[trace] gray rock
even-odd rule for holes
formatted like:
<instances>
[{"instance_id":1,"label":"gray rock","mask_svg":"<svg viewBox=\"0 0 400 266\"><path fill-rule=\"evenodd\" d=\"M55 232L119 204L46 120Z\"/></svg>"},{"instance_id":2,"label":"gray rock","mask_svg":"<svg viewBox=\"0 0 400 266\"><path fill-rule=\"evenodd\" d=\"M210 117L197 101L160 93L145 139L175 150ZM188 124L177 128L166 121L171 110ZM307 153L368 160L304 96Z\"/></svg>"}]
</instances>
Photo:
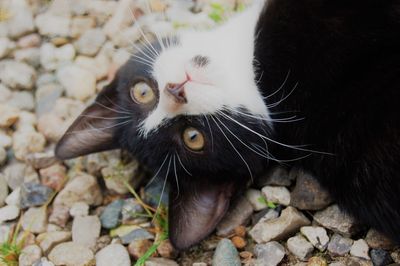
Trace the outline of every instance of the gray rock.
<instances>
[{"instance_id":1,"label":"gray rock","mask_svg":"<svg viewBox=\"0 0 400 266\"><path fill-rule=\"evenodd\" d=\"M387 237L374 229L370 229L367 234L365 239L369 247L373 248L374 249L383 249L387 250L391 249L395 246L393 242Z\"/></svg>"},{"instance_id":2,"label":"gray rock","mask_svg":"<svg viewBox=\"0 0 400 266\"><path fill-rule=\"evenodd\" d=\"M288 250L298 258L303 261L309 258L314 249L313 245L306 240L303 236L299 235L298 235L288 239L287 244L287 246Z\"/></svg>"},{"instance_id":3,"label":"gray rock","mask_svg":"<svg viewBox=\"0 0 400 266\"><path fill-rule=\"evenodd\" d=\"M104 228L111 229L116 227L120 224L122 209L124 201L122 200L116 200L109 204L103 211L100 217L102 227Z\"/></svg>"},{"instance_id":4,"label":"gray rock","mask_svg":"<svg viewBox=\"0 0 400 266\"><path fill-rule=\"evenodd\" d=\"M285 168L279 167L275 167L269 171L263 176L258 179L256 185L261 188L267 186L283 186L287 187L290 186L293 180L293 176L290 176L288 172Z\"/></svg>"},{"instance_id":5,"label":"gray rock","mask_svg":"<svg viewBox=\"0 0 400 266\"><path fill-rule=\"evenodd\" d=\"M179 266L177 265L179 264L172 260L164 258L150 258L145 262L144 266Z\"/></svg>"},{"instance_id":6,"label":"gray rock","mask_svg":"<svg viewBox=\"0 0 400 266\"><path fill-rule=\"evenodd\" d=\"M259 244L255 245L254 249L254 253L257 259L254 261L255 266L275 266L279 264L283 259L285 255L285 248L280 244L277 242L273 241L265 244Z\"/></svg>"},{"instance_id":7,"label":"gray rock","mask_svg":"<svg viewBox=\"0 0 400 266\"><path fill-rule=\"evenodd\" d=\"M88 247L92 249L95 247L97 239L99 238L101 229L101 224L99 218L96 216L78 216L74 218L72 226L72 238L73 242L81 244L83 246Z\"/></svg>"},{"instance_id":8,"label":"gray rock","mask_svg":"<svg viewBox=\"0 0 400 266\"><path fill-rule=\"evenodd\" d=\"M26 162L34 168L37 169L43 169L51 166L57 162L58 160L54 155L54 151L48 151L46 152L42 152L29 154L26 158Z\"/></svg>"},{"instance_id":9,"label":"gray rock","mask_svg":"<svg viewBox=\"0 0 400 266\"><path fill-rule=\"evenodd\" d=\"M351 217L347 215L339 209L338 205L332 205L324 210L317 212L314 216L314 220L319 224L326 228L348 237L352 235L358 231L358 229L354 221Z\"/></svg>"},{"instance_id":10,"label":"gray rock","mask_svg":"<svg viewBox=\"0 0 400 266\"><path fill-rule=\"evenodd\" d=\"M81 54L89 56L93 56L97 54L103 44L106 40L106 37L101 29L97 28L98 29L90 29L85 32L79 39L75 44L77 51Z\"/></svg>"},{"instance_id":11,"label":"gray rock","mask_svg":"<svg viewBox=\"0 0 400 266\"><path fill-rule=\"evenodd\" d=\"M93 252L89 249L79 244L72 242L66 242L58 245L53 248L50 253L48 257L55 265L77 266L94 265L94 257ZM119 257L115 257L116 260ZM111 265L113 264L108 264Z\"/></svg>"},{"instance_id":12,"label":"gray rock","mask_svg":"<svg viewBox=\"0 0 400 266\"><path fill-rule=\"evenodd\" d=\"M351 248L350 253L352 256L368 260L370 260L370 258L368 254L369 250L368 244L367 244L365 240L361 239L360 239L356 241L355 240Z\"/></svg>"},{"instance_id":13,"label":"gray rock","mask_svg":"<svg viewBox=\"0 0 400 266\"><path fill-rule=\"evenodd\" d=\"M6 181L4 175L0 173L0 207L4 206L6 198L7 198L8 194L8 186ZM1 162L0 164L1 166ZM1 150L1 147L0 149ZM1 151L0 152L1 154Z\"/></svg>"},{"instance_id":14,"label":"gray rock","mask_svg":"<svg viewBox=\"0 0 400 266\"><path fill-rule=\"evenodd\" d=\"M52 189L46 186L40 184L34 183L24 183L21 187L21 202L20 204L23 209L36 206L40 206L47 202L47 200L51 197L54 192Z\"/></svg>"},{"instance_id":15,"label":"gray rock","mask_svg":"<svg viewBox=\"0 0 400 266\"><path fill-rule=\"evenodd\" d=\"M120 266L130 266L131 264L130 258L128 252L125 247L119 244L112 244L100 250L96 255L96 265L99 266L119 265Z\"/></svg>"},{"instance_id":16,"label":"gray rock","mask_svg":"<svg viewBox=\"0 0 400 266\"><path fill-rule=\"evenodd\" d=\"M331 238L331 239L328 245L328 251L334 255L339 256L343 256L350 252L351 246L352 248L353 241L352 239L346 238L343 237L338 234L334 234Z\"/></svg>"},{"instance_id":17,"label":"gray rock","mask_svg":"<svg viewBox=\"0 0 400 266\"><path fill-rule=\"evenodd\" d=\"M66 91L67 96L71 97L75 99L83 101L88 99L91 96L95 94L96 86L96 78L94 74L85 69L73 64L71 64L60 68L57 72L57 77L61 84L62 84Z\"/></svg>"},{"instance_id":18,"label":"gray rock","mask_svg":"<svg viewBox=\"0 0 400 266\"><path fill-rule=\"evenodd\" d=\"M326 190L323 189L313 176L309 174L302 171L298 171L296 185L291 194L291 200L290 205L302 210L320 210L328 206L332 201L332 199Z\"/></svg>"},{"instance_id":19,"label":"gray rock","mask_svg":"<svg viewBox=\"0 0 400 266\"><path fill-rule=\"evenodd\" d=\"M382 249L372 249L370 252L370 256L374 266L385 266L390 264L394 262L389 252Z\"/></svg>"},{"instance_id":20,"label":"gray rock","mask_svg":"<svg viewBox=\"0 0 400 266\"><path fill-rule=\"evenodd\" d=\"M152 182L145 187L144 192L144 201L151 206L156 207L157 207L159 203L164 206L168 206L169 198L169 184L167 183L164 189L164 193L162 193L164 181L162 177L156 177L153 182ZM160 200L160 196L161 198L161 203Z\"/></svg>"},{"instance_id":21,"label":"gray rock","mask_svg":"<svg viewBox=\"0 0 400 266\"><path fill-rule=\"evenodd\" d=\"M35 245L28 245L21 250L21 253L18 259L19 265L20 266L31 266L37 262L40 261L42 255L42 251L39 246Z\"/></svg>"},{"instance_id":22,"label":"gray rock","mask_svg":"<svg viewBox=\"0 0 400 266\"><path fill-rule=\"evenodd\" d=\"M20 210L17 206L12 205L8 205L1 208L0 209L0 223L5 222L3 221L8 221L16 219L19 216Z\"/></svg>"},{"instance_id":23,"label":"gray rock","mask_svg":"<svg viewBox=\"0 0 400 266\"><path fill-rule=\"evenodd\" d=\"M34 97L33 97L32 93L24 91L20 91L22 92L14 92L8 102L8 105L12 106L21 110L31 111L34 109L35 105Z\"/></svg>"},{"instance_id":24,"label":"gray rock","mask_svg":"<svg viewBox=\"0 0 400 266\"><path fill-rule=\"evenodd\" d=\"M250 217L253 212L253 207L246 198L242 196L230 207L227 213L217 226L216 231L217 236L227 236L233 232L235 228L246 223L246 222Z\"/></svg>"},{"instance_id":25,"label":"gray rock","mask_svg":"<svg viewBox=\"0 0 400 266\"><path fill-rule=\"evenodd\" d=\"M212 264L214 266L241 266L239 255L236 249L232 243L229 239L222 239L218 244L213 257Z\"/></svg>"},{"instance_id":26,"label":"gray rock","mask_svg":"<svg viewBox=\"0 0 400 266\"><path fill-rule=\"evenodd\" d=\"M264 186L266 187L262 188L262 192L266 198L268 202L270 202L277 203L282 205L287 206L290 204L290 200L291 198L289 190L285 187L284 187Z\"/></svg>"},{"instance_id":27,"label":"gray rock","mask_svg":"<svg viewBox=\"0 0 400 266\"><path fill-rule=\"evenodd\" d=\"M268 207L266 203L265 204L265 199L263 195L260 190L252 189L248 189L245 195L247 199L253 207L253 208L255 211L259 211L264 209Z\"/></svg>"},{"instance_id":28,"label":"gray rock","mask_svg":"<svg viewBox=\"0 0 400 266\"><path fill-rule=\"evenodd\" d=\"M305 236L312 245L321 251L323 251L327 248L329 240L329 238L325 229L321 227L309 226L305 226L300 229L301 233Z\"/></svg>"},{"instance_id":29,"label":"gray rock","mask_svg":"<svg viewBox=\"0 0 400 266\"><path fill-rule=\"evenodd\" d=\"M279 213L278 210L274 209L265 209L261 211L252 215L252 225L254 225L261 221L265 221L277 218L279 217Z\"/></svg>"},{"instance_id":30,"label":"gray rock","mask_svg":"<svg viewBox=\"0 0 400 266\"><path fill-rule=\"evenodd\" d=\"M150 239L154 239L154 235L145 230L140 228L141 229L138 229L134 230L127 234L122 236L121 239L122 244L128 244L132 242L137 240Z\"/></svg>"},{"instance_id":31,"label":"gray rock","mask_svg":"<svg viewBox=\"0 0 400 266\"><path fill-rule=\"evenodd\" d=\"M281 216L275 219L265 221L261 221L252 228L249 233L254 240L258 243L268 242L272 240L279 240L289 236L303 226L309 225L310 221L299 211L292 207L288 207L282 211Z\"/></svg>"},{"instance_id":32,"label":"gray rock","mask_svg":"<svg viewBox=\"0 0 400 266\"><path fill-rule=\"evenodd\" d=\"M19 62L11 60L4 60L0 62L0 80L7 86L13 89L24 89L28 90L32 89L36 79L36 73L34 69L30 66L24 63Z\"/></svg>"},{"instance_id":33,"label":"gray rock","mask_svg":"<svg viewBox=\"0 0 400 266\"><path fill-rule=\"evenodd\" d=\"M23 214L21 222L21 225L24 230L34 233L42 233L46 231L47 227L47 208L41 207L39 208L31 207Z\"/></svg>"}]
</instances>

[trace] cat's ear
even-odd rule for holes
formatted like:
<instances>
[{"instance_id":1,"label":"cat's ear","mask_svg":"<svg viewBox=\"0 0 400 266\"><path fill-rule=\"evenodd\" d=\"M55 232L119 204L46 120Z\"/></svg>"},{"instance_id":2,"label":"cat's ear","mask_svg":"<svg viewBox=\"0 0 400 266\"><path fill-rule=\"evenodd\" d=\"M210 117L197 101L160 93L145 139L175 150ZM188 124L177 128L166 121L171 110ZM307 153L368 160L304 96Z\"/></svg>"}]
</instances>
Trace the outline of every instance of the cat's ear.
<instances>
[{"instance_id":1,"label":"cat's ear","mask_svg":"<svg viewBox=\"0 0 400 266\"><path fill-rule=\"evenodd\" d=\"M96 152L119 148L118 142L115 140L114 135L115 126L118 122L118 116L121 116L120 112L115 104L117 95L116 86L116 79L111 84L104 88L96 98L96 100L82 112L82 113L73 123L68 129L64 135L59 141L55 150L56 157L63 160L85 155Z\"/></svg>"},{"instance_id":2,"label":"cat's ear","mask_svg":"<svg viewBox=\"0 0 400 266\"><path fill-rule=\"evenodd\" d=\"M220 182L220 183L197 181L202 179L197 178L183 182L179 182L179 190L171 184L169 212L169 238L174 247L180 250L184 250L199 242L208 236L216 227L225 214L228 209L231 199L237 188L237 184L233 182Z\"/></svg>"}]
</instances>

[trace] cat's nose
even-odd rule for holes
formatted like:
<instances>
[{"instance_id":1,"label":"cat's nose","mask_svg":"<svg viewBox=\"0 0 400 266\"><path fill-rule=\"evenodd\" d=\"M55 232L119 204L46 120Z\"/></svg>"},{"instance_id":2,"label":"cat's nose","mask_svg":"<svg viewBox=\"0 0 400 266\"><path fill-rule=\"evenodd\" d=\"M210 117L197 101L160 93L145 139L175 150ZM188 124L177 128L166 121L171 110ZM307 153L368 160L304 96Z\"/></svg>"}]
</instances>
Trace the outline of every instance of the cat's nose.
<instances>
[{"instance_id":1,"label":"cat's nose","mask_svg":"<svg viewBox=\"0 0 400 266\"><path fill-rule=\"evenodd\" d=\"M184 82L179 84L175 83L168 83L166 86L164 91L169 95L172 96L175 101L182 104L187 103L187 99L186 97L184 85L185 85L187 81Z\"/></svg>"}]
</instances>

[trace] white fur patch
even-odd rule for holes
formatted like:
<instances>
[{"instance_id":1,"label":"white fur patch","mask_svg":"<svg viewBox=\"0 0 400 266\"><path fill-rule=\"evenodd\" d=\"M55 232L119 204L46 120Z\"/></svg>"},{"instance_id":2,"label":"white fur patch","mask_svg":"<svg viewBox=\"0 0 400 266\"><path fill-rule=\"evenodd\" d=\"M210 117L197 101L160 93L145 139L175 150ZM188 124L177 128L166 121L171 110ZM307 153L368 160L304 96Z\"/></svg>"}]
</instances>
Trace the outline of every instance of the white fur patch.
<instances>
[{"instance_id":1,"label":"white fur patch","mask_svg":"<svg viewBox=\"0 0 400 266\"><path fill-rule=\"evenodd\" d=\"M179 115L190 115L213 114L222 110L224 106L233 109L243 107L247 108L252 114L269 118L268 111L256 84L253 66L255 28L261 11L266 1L256 0L254 4L244 11L231 19L223 25L208 31L192 31L183 33L178 37L179 44L163 50L156 59L153 66L153 76L158 82L160 93L159 103L154 110L142 123L141 130L144 135L157 128L169 119ZM192 79L184 85L187 100L187 104L177 104L170 96L165 93L164 89L168 83L183 83L187 78L188 74ZM196 56L203 56L208 58L208 64L203 67L196 66L192 60Z\"/></svg>"}]
</instances>

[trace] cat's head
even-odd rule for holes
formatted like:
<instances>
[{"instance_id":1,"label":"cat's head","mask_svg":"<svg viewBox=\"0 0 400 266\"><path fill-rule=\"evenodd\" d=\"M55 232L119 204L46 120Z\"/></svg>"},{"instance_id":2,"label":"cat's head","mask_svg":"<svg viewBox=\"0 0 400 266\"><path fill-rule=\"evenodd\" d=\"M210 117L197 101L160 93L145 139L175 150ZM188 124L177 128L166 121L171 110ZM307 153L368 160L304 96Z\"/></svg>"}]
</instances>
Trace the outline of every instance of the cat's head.
<instances>
[{"instance_id":1,"label":"cat's head","mask_svg":"<svg viewBox=\"0 0 400 266\"><path fill-rule=\"evenodd\" d=\"M198 242L211 233L226 211L233 195L245 187L250 180L266 166L268 151L264 137L270 129L268 122L268 111L258 90L253 67L254 30L258 9L253 8L233 19L228 23L211 31L201 32L188 32L169 40L150 43L134 56L118 72L112 83L103 89L96 99L71 126L57 145L56 154L61 160L115 148L123 148L128 150L157 175L167 179L171 188L169 212L170 239L177 248L184 249Z\"/></svg>"}]
</instances>

